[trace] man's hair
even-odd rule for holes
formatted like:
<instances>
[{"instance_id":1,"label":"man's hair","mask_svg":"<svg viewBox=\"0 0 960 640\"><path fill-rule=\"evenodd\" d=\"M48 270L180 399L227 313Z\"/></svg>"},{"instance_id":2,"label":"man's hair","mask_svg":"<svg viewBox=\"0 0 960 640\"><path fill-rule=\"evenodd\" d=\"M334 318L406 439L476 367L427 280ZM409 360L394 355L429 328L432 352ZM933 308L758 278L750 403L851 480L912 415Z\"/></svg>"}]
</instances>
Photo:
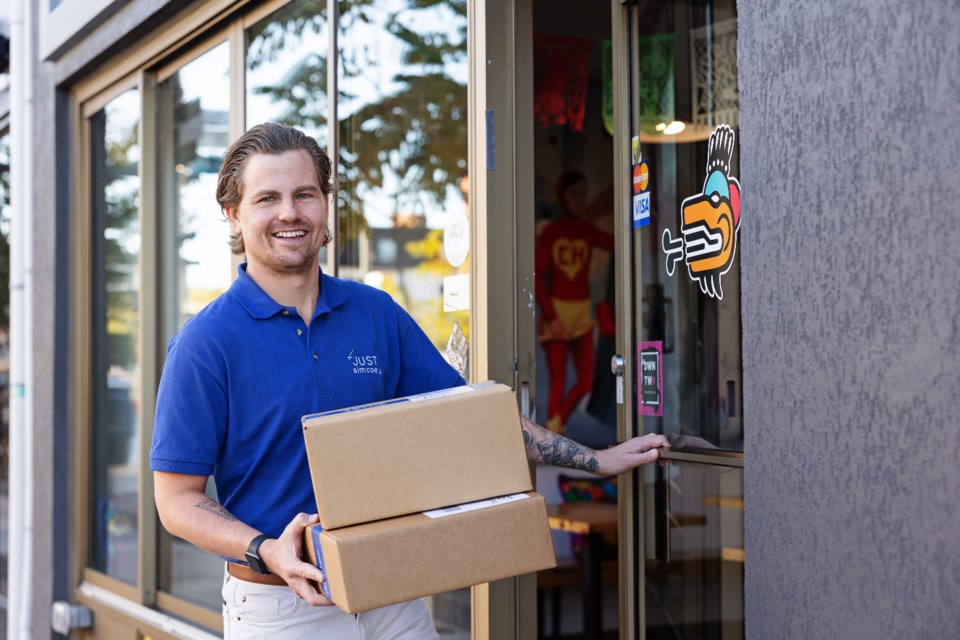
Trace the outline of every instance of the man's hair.
<instances>
[{"instance_id":1,"label":"man's hair","mask_svg":"<svg viewBox=\"0 0 960 640\"><path fill-rule=\"evenodd\" d=\"M238 207L242 198L243 176L247 160L257 154L279 155L291 151L305 150L312 159L323 195L328 196L334 192L335 186L332 178L331 161L326 153L313 138L292 127L275 123L264 123L252 127L230 146L224 154L219 172L216 195L218 203L224 213L226 209ZM231 232L229 244L234 254L242 254L245 250L242 236ZM325 243L329 241L329 233L327 229Z\"/></svg>"}]
</instances>

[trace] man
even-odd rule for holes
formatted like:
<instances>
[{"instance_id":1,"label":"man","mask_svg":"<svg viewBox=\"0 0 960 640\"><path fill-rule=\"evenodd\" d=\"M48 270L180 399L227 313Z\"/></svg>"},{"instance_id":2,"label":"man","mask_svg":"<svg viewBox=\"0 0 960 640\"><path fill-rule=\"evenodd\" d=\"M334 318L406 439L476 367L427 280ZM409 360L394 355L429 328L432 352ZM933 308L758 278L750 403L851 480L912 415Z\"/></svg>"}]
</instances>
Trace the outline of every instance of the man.
<instances>
[{"instance_id":1,"label":"man","mask_svg":"<svg viewBox=\"0 0 960 640\"><path fill-rule=\"evenodd\" d=\"M158 511L167 531L228 560L223 587L225 638L431 638L437 636L422 601L403 603L351 617L334 607L310 584L325 579L317 567L299 559L303 528L317 521L310 479L300 424L303 415L464 384L463 379L446 363L412 319L384 293L361 284L329 277L319 270L318 252L329 242L327 201L333 191L330 160L313 139L285 125L266 124L253 127L225 152L216 195L232 230L231 248L247 257L230 289L188 322L170 344L158 394L151 460ZM530 460L612 475L656 459L664 438L650 435L601 452L591 451L525 420L522 429ZM376 357L378 367L355 370L351 363L357 355ZM215 476L219 503L203 492L210 474Z\"/></svg>"}]
</instances>

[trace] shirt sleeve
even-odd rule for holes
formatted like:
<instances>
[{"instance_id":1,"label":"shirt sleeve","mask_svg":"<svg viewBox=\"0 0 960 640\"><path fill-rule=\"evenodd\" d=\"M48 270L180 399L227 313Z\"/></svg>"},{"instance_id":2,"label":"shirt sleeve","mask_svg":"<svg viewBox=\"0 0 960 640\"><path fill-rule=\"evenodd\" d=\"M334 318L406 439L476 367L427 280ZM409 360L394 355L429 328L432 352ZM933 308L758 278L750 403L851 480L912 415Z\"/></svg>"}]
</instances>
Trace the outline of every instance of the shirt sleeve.
<instances>
[{"instance_id":1,"label":"shirt sleeve","mask_svg":"<svg viewBox=\"0 0 960 640\"><path fill-rule=\"evenodd\" d=\"M224 385L209 364L205 365L185 347L172 341L159 383L150 459L151 470L207 476L213 474L225 438L227 426L227 405Z\"/></svg>"},{"instance_id":2,"label":"shirt sleeve","mask_svg":"<svg viewBox=\"0 0 960 640\"><path fill-rule=\"evenodd\" d=\"M396 308L402 365L398 393L400 397L430 392L467 384L459 374L444 358L422 330L403 308L394 302Z\"/></svg>"}]
</instances>

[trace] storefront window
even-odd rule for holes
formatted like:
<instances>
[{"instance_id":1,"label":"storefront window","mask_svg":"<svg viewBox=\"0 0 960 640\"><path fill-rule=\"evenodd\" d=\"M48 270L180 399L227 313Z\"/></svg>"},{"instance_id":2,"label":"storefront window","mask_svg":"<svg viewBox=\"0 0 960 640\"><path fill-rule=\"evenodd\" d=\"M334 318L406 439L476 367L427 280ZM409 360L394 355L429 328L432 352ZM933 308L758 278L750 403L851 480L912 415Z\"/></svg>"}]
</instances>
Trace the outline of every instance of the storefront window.
<instances>
[{"instance_id":1,"label":"storefront window","mask_svg":"<svg viewBox=\"0 0 960 640\"><path fill-rule=\"evenodd\" d=\"M0 137L0 506L0 569L0 629L6 629L6 601L8 594L8 547L9 449L9 304L10 214L10 135L6 133Z\"/></svg>"},{"instance_id":2,"label":"storefront window","mask_svg":"<svg viewBox=\"0 0 960 640\"><path fill-rule=\"evenodd\" d=\"M90 515L91 567L133 586L137 581L138 535L138 458L137 413L140 402L140 367L137 344L141 321L138 296L141 281L138 260L141 242L139 202L140 180L138 176L140 149L138 134L140 111L140 92L132 88L116 98L90 118L92 245L93 380L92 417L90 440L91 488Z\"/></svg>"},{"instance_id":3,"label":"storefront window","mask_svg":"<svg viewBox=\"0 0 960 640\"><path fill-rule=\"evenodd\" d=\"M469 332L469 241L467 209L467 28L466 3L462 0L428 3L395 0L370 6L362 2L345 3L341 11L340 30L339 109L340 125L339 260L341 276L361 280L388 292L410 313L435 344L466 375L466 336Z\"/></svg>"},{"instance_id":4,"label":"storefront window","mask_svg":"<svg viewBox=\"0 0 960 640\"><path fill-rule=\"evenodd\" d=\"M315 138L322 147L326 148L328 102L326 93L327 69L326 59L327 43L326 3L302 0L296 0L251 26L246 33L246 128L265 122L276 122L296 127Z\"/></svg>"},{"instance_id":5,"label":"storefront window","mask_svg":"<svg viewBox=\"0 0 960 640\"><path fill-rule=\"evenodd\" d=\"M469 242L467 208L467 4L462 0L428 3L394 0L373 5L363 2L342 2L339 26L339 169L340 173L338 255L340 276L363 281L388 292L410 313L448 360L466 376L466 336L469 330ZM427 599L442 637L470 637L469 589Z\"/></svg>"},{"instance_id":6,"label":"storefront window","mask_svg":"<svg viewBox=\"0 0 960 640\"><path fill-rule=\"evenodd\" d=\"M326 14L326 3L304 0L296 0L251 26L246 32L245 107L246 129L263 122L276 122L296 127L316 139L322 148L327 149L327 116L330 110L327 94L327 63L328 37ZM328 264L327 247L320 251L320 264Z\"/></svg>"},{"instance_id":7,"label":"storefront window","mask_svg":"<svg viewBox=\"0 0 960 640\"><path fill-rule=\"evenodd\" d=\"M364 281L391 294L416 320L453 365L466 375L469 286L467 195L467 96L466 1L456 0L428 4L393 0L383 3L341 1L338 28L339 57L337 106L339 115L337 260L340 277ZM327 147L330 104L327 88L327 24L323 8L312 2L294 2L251 27L247 32L246 125L272 120L301 128ZM446 638L469 633L469 591L431 599L438 628Z\"/></svg>"},{"instance_id":8,"label":"storefront window","mask_svg":"<svg viewBox=\"0 0 960 640\"><path fill-rule=\"evenodd\" d=\"M215 204L216 183L222 156L229 143L230 83L228 42L223 42L186 64L158 86L161 227L163 240L163 321L162 339L164 346L186 321L228 288L232 277L231 253L228 244L228 226ZM219 590L223 569L222 561L187 542L163 533L161 540L161 589L189 602L216 609L220 606ZM212 478L208 483L211 497L216 496Z\"/></svg>"},{"instance_id":9,"label":"storefront window","mask_svg":"<svg viewBox=\"0 0 960 640\"><path fill-rule=\"evenodd\" d=\"M234 274L226 224L214 200L221 157L231 140L229 122L242 109L244 129L268 120L297 127L328 147L328 117L334 110L327 94L328 73L338 72L339 150L334 155L339 181L339 276L360 280L388 291L405 307L455 366L466 375L469 304L466 2L461 0L424 3L408 0L373 3L358 0L340 2L340 67L327 69L328 26L325 3L295 0L245 29L243 68L234 68L230 42L215 42L177 69L161 70L155 95L128 89L89 118L91 239L92 377L90 440L91 499L89 517L90 569L138 587L138 561L156 562L159 585L159 608L210 626L209 611L219 612L223 561L161 531L157 549L139 549L138 533L139 415L143 380L154 380L142 370L140 347L160 353L184 323L229 287ZM443 638L468 638L470 633L469 589L429 599L437 627ZM143 204L152 221L155 207L159 238L142 236L139 169L141 152L156 162L156 196ZM157 275L157 309L141 315L139 295L144 273ZM142 152L138 135L142 109L155 110L157 122ZM156 344L140 345L144 325L157 314ZM237 74L244 74L244 105L230 102ZM158 248L156 263L140 265L141 243ZM211 479L207 494L217 496Z\"/></svg>"}]
</instances>

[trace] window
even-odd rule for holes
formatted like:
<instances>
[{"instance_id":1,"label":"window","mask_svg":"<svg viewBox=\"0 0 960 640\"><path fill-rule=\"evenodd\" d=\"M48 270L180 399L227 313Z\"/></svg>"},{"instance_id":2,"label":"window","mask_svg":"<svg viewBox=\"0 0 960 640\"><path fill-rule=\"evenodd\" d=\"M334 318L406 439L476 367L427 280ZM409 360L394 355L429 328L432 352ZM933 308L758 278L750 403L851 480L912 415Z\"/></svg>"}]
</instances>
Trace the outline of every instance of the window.
<instances>
[{"instance_id":1,"label":"window","mask_svg":"<svg viewBox=\"0 0 960 640\"><path fill-rule=\"evenodd\" d=\"M219 627L223 561L165 533L138 487L149 468L139 437L150 439L155 388L168 341L188 319L229 287L237 265L228 245L229 228L215 201L216 179L223 152L244 128L269 120L300 127L329 149L328 117L336 111L340 148L333 154L339 175L337 256L340 277L358 279L387 290L405 307L462 373L467 369L464 334L469 331L469 311L464 303L444 304L445 294L459 292L469 300L466 218L467 121L466 3L462 0L427 3L399 0L382 3L341 3L338 27L340 63L335 70L328 65L329 28L325 3L297 1L247 4L250 13L224 16L217 31L130 63L121 82L131 90L106 79L79 100L85 120L85 203L93 230L77 254L90 256L82 268L89 271L89 323L90 409L80 432L87 434L90 487L86 576L129 598L214 630ZM432 598L431 607L443 638L470 636L469 591ZM334 102L327 95L328 74L337 71L340 91ZM217 495L211 480L207 494Z\"/></svg>"},{"instance_id":2,"label":"window","mask_svg":"<svg viewBox=\"0 0 960 640\"><path fill-rule=\"evenodd\" d=\"M229 143L230 84L229 71L229 44L224 41L186 63L158 85L158 154L159 200L161 224L161 268L163 325L160 346L165 345L187 320L228 288L232 278L232 259L227 243L227 227L216 206L214 196L221 158ZM160 589L188 602L215 610L219 608L223 564L220 559L164 532L161 536ZM217 497L211 478L208 488L211 497Z\"/></svg>"},{"instance_id":3,"label":"window","mask_svg":"<svg viewBox=\"0 0 960 640\"><path fill-rule=\"evenodd\" d=\"M93 330L92 376L94 388L92 407L93 416L90 441L90 565L98 571L131 585L137 583L138 537L138 467L137 408L140 402L140 363L137 343L141 320L138 297L141 281L138 260L141 245L139 200L140 190L139 164L141 151L139 140L140 92L132 88L114 99L90 118L91 213L93 221L91 279L94 284L92 294Z\"/></svg>"},{"instance_id":4,"label":"window","mask_svg":"<svg viewBox=\"0 0 960 640\"><path fill-rule=\"evenodd\" d=\"M8 306L9 302L10 216L10 133L4 133L0 138L0 503L9 504L9 459L8 455L9 447L9 315ZM0 512L0 625L6 629L6 599L8 594L8 511L5 507Z\"/></svg>"},{"instance_id":5,"label":"window","mask_svg":"<svg viewBox=\"0 0 960 640\"><path fill-rule=\"evenodd\" d=\"M342 276L360 279L386 290L408 311L442 352L453 336L469 332L469 311L450 294L468 291L467 229L467 28L466 1L423 3L396 0L367 6L359 3L340 10L339 115L341 189L338 198L340 227L339 258ZM457 360L451 348L450 360Z\"/></svg>"},{"instance_id":6,"label":"window","mask_svg":"<svg viewBox=\"0 0 960 640\"><path fill-rule=\"evenodd\" d=\"M326 94L327 72L327 33L326 4L313 1L297 0L258 21L245 30L246 52L246 128L265 122L277 122L297 127L315 138L322 148L327 146L327 116L330 107Z\"/></svg>"}]
</instances>

